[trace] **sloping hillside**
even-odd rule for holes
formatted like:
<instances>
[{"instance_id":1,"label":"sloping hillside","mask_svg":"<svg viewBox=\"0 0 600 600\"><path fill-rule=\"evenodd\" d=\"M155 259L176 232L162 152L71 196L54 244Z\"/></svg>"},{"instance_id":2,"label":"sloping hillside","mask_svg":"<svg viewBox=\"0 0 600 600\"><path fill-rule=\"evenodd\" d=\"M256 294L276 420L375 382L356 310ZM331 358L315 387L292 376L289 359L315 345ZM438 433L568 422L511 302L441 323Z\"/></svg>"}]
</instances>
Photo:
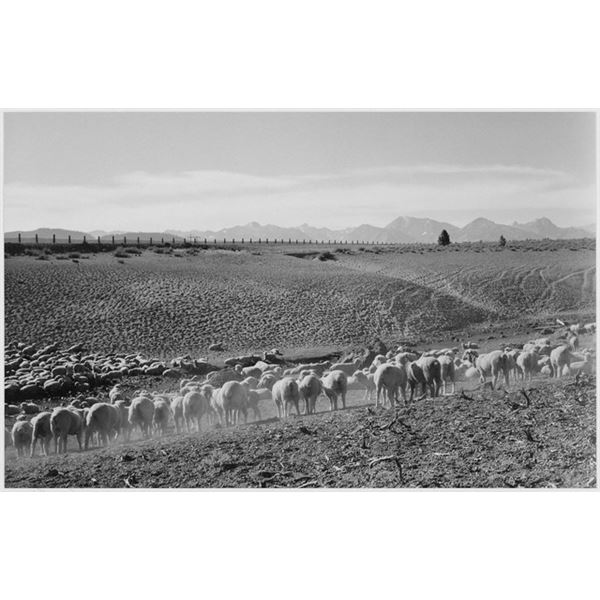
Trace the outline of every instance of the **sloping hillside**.
<instances>
[{"instance_id":1,"label":"sloping hillside","mask_svg":"<svg viewBox=\"0 0 600 600\"><path fill-rule=\"evenodd\" d=\"M332 254L337 259L325 261L291 256L267 251L260 253L194 249L165 255L148 251L125 258L99 254L64 260L14 256L5 261L6 340L70 345L81 341L100 351L128 351L132 348L153 355L205 354L210 343L222 340L230 350L248 350L275 346L287 349L368 343L375 335L387 340L459 329L481 321L593 311L595 300L595 258L592 250L475 252L375 253L358 251Z\"/></svg>"}]
</instances>

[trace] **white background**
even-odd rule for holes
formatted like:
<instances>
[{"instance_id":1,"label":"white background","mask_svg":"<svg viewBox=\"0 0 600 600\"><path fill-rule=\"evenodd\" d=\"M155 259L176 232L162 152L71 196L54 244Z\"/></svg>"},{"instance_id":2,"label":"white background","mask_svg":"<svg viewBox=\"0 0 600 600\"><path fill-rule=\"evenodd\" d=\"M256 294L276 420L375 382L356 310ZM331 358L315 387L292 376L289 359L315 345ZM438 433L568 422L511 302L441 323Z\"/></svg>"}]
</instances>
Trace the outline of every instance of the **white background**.
<instances>
[{"instance_id":1,"label":"white background","mask_svg":"<svg viewBox=\"0 0 600 600\"><path fill-rule=\"evenodd\" d=\"M20 2L2 6L0 17L0 104L6 108L585 108L600 106L598 17L591 2L415 2L413 6L397 2L215 2L210 9L198 2ZM45 598L167 597L248 598L350 597L465 598L580 598L597 589L600 506L598 493L588 491L490 492L481 491L347 492L6 492L0 495L2 592L8 596L28 597L43 590Z\"/></svg>"}]
</instances>

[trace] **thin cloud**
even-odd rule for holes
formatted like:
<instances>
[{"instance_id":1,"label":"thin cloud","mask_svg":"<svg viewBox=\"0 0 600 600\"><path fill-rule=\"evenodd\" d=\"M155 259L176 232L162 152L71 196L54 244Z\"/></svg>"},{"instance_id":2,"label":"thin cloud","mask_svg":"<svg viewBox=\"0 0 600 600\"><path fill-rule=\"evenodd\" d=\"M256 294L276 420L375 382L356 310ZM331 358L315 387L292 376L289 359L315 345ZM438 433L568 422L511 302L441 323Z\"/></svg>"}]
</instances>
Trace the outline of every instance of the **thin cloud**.
<instances>
[{"instance_id":1,"label":"thin cloud","mask_svg":"<svg viewBox=\"0 0 600 600\"><path fill-rule=\"evenodd\" d=\"M465 166L461 165L415 165L358 169L320 175L311 174L296 176L262 176L224 171L188 171L163 173L133 172L121 175L102 186L50 186L13 183L5 184L5 230L46 225L55 226L66 221L74 228L83 228L83 224L93 222L97 228L117 227L117 223L137 229L178 227L200 217L207 227L221 228L264 217L269 221L284 224L312 221L315 225L344 226L363 223L382 224L400 214L410 214L417 209L437 213L452 210L466 214L472 209L478 217L495 210L501 202L504 210L519 210L526 201L543 215L545 206L554 205L561 196L575 199L578 207L594 203L594 190L584 189L574 177L561 171L518 165Z\"/></svg>"}]
</instances>

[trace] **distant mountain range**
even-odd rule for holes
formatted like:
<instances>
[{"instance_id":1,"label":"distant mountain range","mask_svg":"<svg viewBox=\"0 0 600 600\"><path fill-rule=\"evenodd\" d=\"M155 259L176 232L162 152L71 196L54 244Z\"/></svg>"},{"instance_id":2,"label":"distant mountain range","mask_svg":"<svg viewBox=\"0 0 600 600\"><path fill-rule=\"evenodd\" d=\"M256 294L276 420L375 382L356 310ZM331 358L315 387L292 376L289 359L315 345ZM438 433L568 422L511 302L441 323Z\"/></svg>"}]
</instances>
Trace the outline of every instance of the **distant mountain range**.
<instances>
[{"instance_id":1,"label":"distant mountain range","mask_svg":"<svg viewBox=\"0 0 600 600\"><path fill-rule=\"evenodd\" d=\"M20 232L23 239L31 239L37 234L40 240L51 239L55 233L57 240L66 240L69 234L73 241L80 240L85 236L90 240L96 240L99 236L102 241L111 241L113 235L121 240L124 236L133 242L138 237L144 240L177 239L218 240L223 239L232 240L285 239L313 241L355 241L360 242L411 243L417 242L436 243L440 233L444 228L449 234L452 242L497 241L502 234L507 240L538 239L548 238L557 239L595 237L596 225L592 224L582 227L559 227L546 217L523 223L513 222L512 225L500 224L484 218L477 218L463 227L458 227L451 224L427 218L399 217L383 228L367 224L345 229L332 229L315 227L304 223L297 227L282 227L274 225L262 225L256 222L230 227L216 231L204 230L167 230L163 232L136 232L95 230L87 232L47 228ZM10 241L16 239L19 231L5 232L5 240Z\"/></svg>"}]
</instances>

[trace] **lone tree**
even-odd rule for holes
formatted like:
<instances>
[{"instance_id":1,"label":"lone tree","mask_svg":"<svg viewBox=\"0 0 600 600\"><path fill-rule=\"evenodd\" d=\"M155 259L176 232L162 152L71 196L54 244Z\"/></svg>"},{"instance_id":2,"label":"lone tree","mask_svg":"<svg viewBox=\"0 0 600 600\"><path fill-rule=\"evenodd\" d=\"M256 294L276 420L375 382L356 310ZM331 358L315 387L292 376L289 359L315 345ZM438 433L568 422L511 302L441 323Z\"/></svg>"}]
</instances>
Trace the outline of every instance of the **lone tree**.
<instances>
[{"instance_id":1,"label":"lone tree","mask_svg":"<svg viewBox=\"0 0 600 600\"><path fill-rule=\"evenodd\" d=\"M500 247L504 247L506 244L506 240L504 236L502 234L499 239L499 245Z\"/></svg>"},{"instance_id":2,"label":"lone tree","mask_svg":"<svg viewBox=\"0 0 600 600\"><path fill-rule=\"evenodd\" d=\"M450 237L447 231L444 228L440 234L438 238L438 244L444 246L445 246L450 244Z\"/></svg>"}]
</instances>

